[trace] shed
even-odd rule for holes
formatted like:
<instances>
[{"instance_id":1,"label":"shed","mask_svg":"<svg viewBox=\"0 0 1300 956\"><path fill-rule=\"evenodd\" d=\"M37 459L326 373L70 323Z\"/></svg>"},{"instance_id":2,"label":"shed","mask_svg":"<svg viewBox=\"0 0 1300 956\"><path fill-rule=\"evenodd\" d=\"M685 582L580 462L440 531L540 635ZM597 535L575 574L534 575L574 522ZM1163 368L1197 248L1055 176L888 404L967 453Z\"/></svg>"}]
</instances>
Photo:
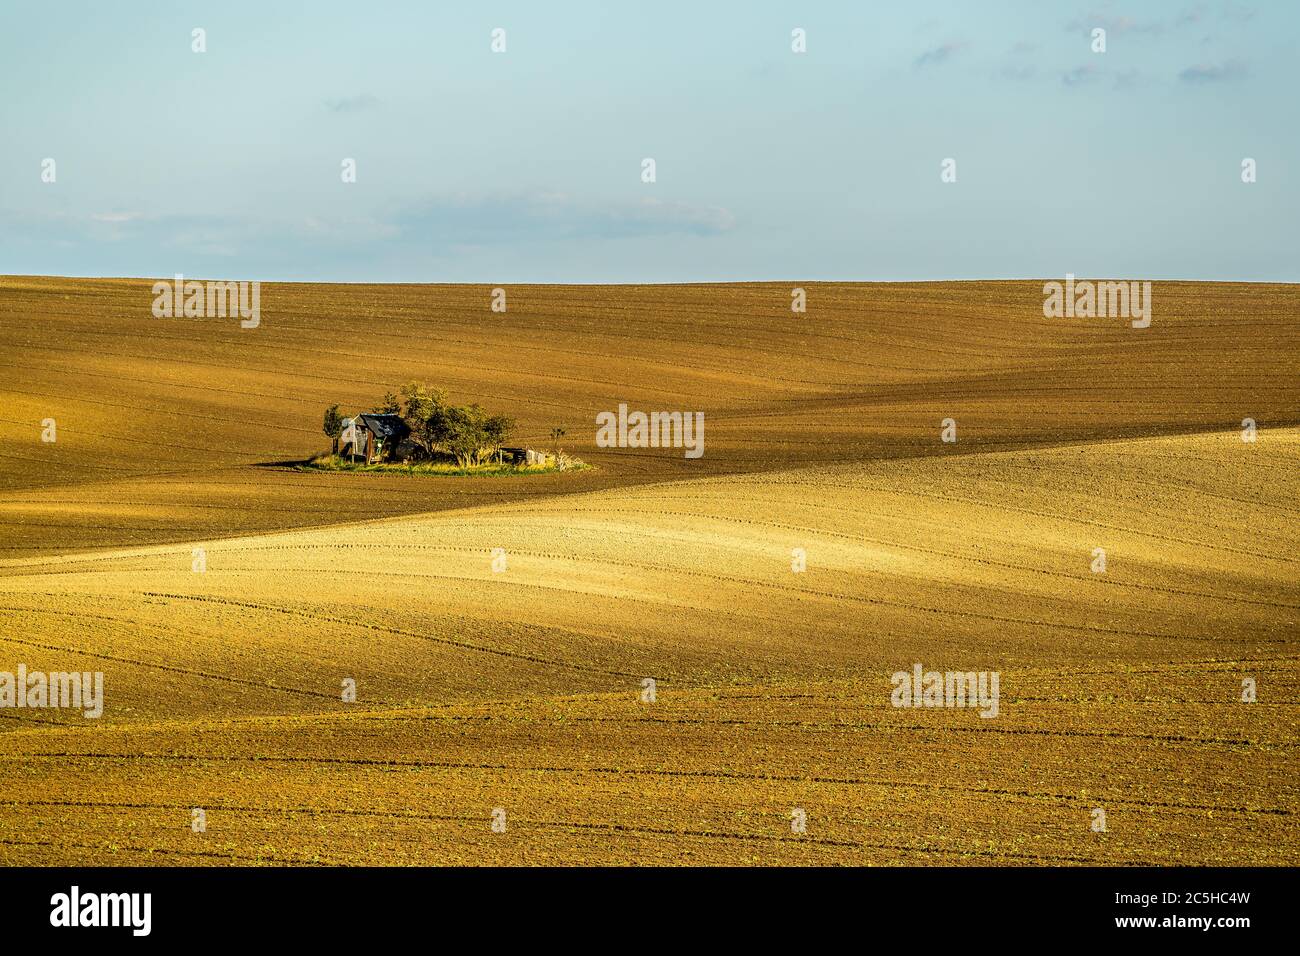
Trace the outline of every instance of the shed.
<instances>
[{"instance_id":1,"label":"shed","mask_svg":"<svg viewBox=\"0 0 1300 956\"><path fill-rule=\"evenodd\" d=\"M500 452L503 459L513 465L546 465L552 456L547 453L524 447L501 447Z\"/></svg>"},{"instance_id":2,"label":"shed","mask_svg":"<svg viewBox=\"0 0 1300 956\"><path fill-rule=\"evenodd\" d=\"M349 457L362 459L369 464L391 459L399 446L411 431L399 414L361 414L343 421L343 428L340 438L341 454Z\"/></svg>"}]
</instances>

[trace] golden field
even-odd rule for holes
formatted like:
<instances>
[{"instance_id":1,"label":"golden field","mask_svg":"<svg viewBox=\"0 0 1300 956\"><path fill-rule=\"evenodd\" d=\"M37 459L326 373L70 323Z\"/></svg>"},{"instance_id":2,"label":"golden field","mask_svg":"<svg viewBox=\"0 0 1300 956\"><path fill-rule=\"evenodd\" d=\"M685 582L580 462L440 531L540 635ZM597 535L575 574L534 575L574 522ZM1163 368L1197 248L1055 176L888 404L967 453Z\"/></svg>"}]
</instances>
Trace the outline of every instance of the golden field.
<instances>
[{"instance_id":1,"label":"golden field","mask_svg":"<svg viewBox=\"0 0 1300 956\"><path fill-rule=\"evenodd\" d=\"M1043 319L1041 283L808 284L808 314L790 313L790 284L510 287L508 313L490 312L488 286L263 285L261 326L242 331L236 319L154 319L148 280L0 279L0 670L103 671L106 701L100 720L61 710L0 709L0 860L14 864L1300 864L1297 693L1300 289L1280 284L1156 283L1150 329L1119 319ZM578 473L493 478L297 472L289 465L323 449L322 408L361 410L411 378L518 418L517 444L548 445L551 426L566 427L565 448L595 467ZM705 412L707 451L596 448L594 417L618 407ZM1000 711L892 707L890 675L920 662L928 670L999 671ZM957 420L958 442L940 442L942 419ZM207 811L206 832L191 832L191 809ZM1257 681L1258 701L1241 702L1243 679ZM58 441L41 442L42 421L54 418ZM1106 550L1106 573L1092 573L1093 549ZM1245 417L1259 423L1256 442L1241 439ZM356 681L357 702L341 701L343 679ZM207 571L191 571L193 549L205 549ZM792 550L806 552L807 571L792 572Z\"/></svg>"}]
</instances>

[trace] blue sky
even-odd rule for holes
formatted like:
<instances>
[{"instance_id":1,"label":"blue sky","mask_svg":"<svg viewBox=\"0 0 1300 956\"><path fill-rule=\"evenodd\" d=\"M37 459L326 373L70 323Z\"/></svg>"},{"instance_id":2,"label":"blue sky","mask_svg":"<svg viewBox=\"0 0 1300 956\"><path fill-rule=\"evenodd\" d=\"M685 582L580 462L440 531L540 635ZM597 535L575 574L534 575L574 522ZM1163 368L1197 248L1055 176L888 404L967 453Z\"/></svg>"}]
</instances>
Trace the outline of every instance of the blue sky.
<instances>
[{"instance_id":1,"label":"blue sky","mask_svg":"<svg viewBox=\"0 0 1300 956\"><path fill-rule=\"evenodd\" d=\"M0 273L348 281L568 282L1084 277L1300 280L1299 3L1234 0L1115 2L655 2L460 3L66 2L0 5ZM1256 159L1258 182L1241 183L1242 158ZM191 52L193 28L206 29L207 53ZM1091 51L1093 27L1107 29L1105 54ZM655 158L657 182L641 182L642 158ZM793 28L807 31L807 53L791 52ZM957 182L940 182L940 163L955 158ZM357 182L341 182L342 159L356 159ZM506 53L492 53L490 32L506 29ZM56 182L41 182L43 159L56 160Z\"/></svg>"}]
</instances>

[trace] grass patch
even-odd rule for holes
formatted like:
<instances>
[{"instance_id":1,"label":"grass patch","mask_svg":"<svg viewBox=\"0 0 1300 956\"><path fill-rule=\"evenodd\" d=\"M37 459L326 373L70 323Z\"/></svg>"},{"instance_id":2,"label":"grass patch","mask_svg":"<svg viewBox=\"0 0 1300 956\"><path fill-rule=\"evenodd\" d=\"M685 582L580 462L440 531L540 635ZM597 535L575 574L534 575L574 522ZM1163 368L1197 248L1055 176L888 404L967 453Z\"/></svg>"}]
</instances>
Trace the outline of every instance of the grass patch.
<instances>
[{"instance_id":1,"label":"grass patch","mask_svg":"<svg viewBox=\"0 0 1300 956\"><path fill-rule=\"evenodd\" d=\"M294 466L296 471L313 471L375 473L453 477L503 477L529 475L538 475L586 470L590 467L579 459L569 459L563 464L550 463L542 465L517 465L493 462L469 466L446 462L386 463L365 464L334 456L327 455L314 458L307 462Z\"/></svg>"}]
</instances>

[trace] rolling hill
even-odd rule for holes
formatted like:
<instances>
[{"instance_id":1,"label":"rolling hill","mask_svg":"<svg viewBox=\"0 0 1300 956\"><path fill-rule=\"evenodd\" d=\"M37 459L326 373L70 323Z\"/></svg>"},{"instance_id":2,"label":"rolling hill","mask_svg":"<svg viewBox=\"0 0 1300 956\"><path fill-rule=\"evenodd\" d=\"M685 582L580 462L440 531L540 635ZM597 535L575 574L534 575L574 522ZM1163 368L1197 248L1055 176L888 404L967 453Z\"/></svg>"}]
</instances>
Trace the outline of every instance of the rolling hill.
<instances>
[{"instance_id":1,"label":"rolling hill","mask_svg":"<svg viewBox=\"0 0 1300 956\"><path fill-rule=\"evenodd\" d=\"M508 312L492 313L488 286L265 285L257 330L223 319L154 319L148 281L0 277L0 670L104 672L104 715L0 707L0 858L11 863L649 864L1298 863L1297 687L1300 291L1289 285L1158 283L1150 329L1118 319L1044 319L1042 283L807 284L808 314L790 312L790 284L510 287ZM590 471L502 479L306 473L291 464L323 449L321 410L335 401L356 412L412 378L518 418L518 442L544 446L554 425ZM618 407L705 412L706 454L692 461L678 449L597 448L594 416ZM924 669L1000 674L999 711L891 706L891 674ZM206 832L192 832L193 809L205 809ZM941 441L943 420L955 421L957 442Z\"/></svg>"}]
</instances>

